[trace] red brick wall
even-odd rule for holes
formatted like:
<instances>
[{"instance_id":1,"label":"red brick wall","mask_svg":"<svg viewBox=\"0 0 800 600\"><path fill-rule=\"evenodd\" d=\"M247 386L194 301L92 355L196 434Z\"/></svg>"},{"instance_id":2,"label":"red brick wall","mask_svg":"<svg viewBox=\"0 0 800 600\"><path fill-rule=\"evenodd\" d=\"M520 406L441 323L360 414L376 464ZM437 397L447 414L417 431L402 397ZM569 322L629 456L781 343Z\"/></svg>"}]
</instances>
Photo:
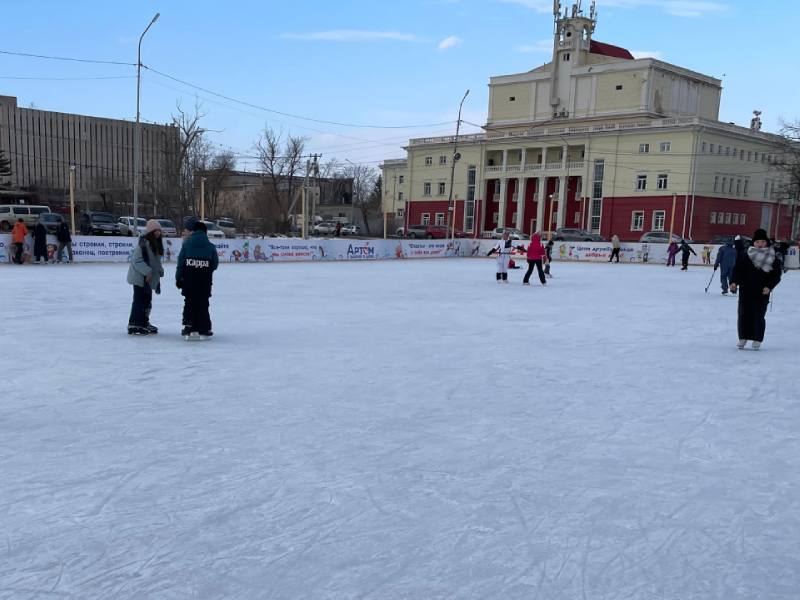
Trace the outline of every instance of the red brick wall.
<instances>
[{"instance_id":1,"label":"red brick wall","mask_svg":"<svg viewBox=\"0 0 800 600\"><path fill-rule=\"evenodd\" d=\"M644 233L652 231L654 211L665 211L666 215L664 230L669 231L672 206L672 197L636 196L632 197L612 198L603 198L603 212L601 222L601 235L610 240L615 233L622 241L637 242ZM685 196L679 196L676 203L674 232L678 235L682 234L685 202ZM632 216L633 211L644 211L644 222L642 231L632 231ZM688 236L689 223L687 215L686 230Z\"/></svg>"}]
</instances>

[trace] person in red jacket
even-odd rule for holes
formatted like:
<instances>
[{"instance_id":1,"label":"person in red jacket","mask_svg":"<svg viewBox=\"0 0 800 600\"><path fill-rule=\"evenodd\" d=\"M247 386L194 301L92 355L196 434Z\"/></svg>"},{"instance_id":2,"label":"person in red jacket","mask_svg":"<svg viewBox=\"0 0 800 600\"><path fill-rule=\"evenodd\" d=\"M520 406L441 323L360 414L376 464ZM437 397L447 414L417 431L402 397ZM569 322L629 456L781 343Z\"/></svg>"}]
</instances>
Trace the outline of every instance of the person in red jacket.
<instances>
[{"instance_id":1,"label":"person in red jacket","mask_svg":"<svg viewBox=\"0 0 800 600\"><path fill-rule=\"evenodd\" d=\"M528 269L523 280L523 285L529 285L530 277L533 271L534 267L537 269L539 278L542 285L546 285L546 281L542 266L545 259L546 261L546 251L540 240L539 234L533 234L527 250L527 255Z\"/></svg>"},{"instance_id":2,"label":"person in red jacket","mask_svg":"<svg viewBox=\"0 0 800 600\"><path fill-rule=\"evenodd\" d=\"M22 218L20 218L13 228L13 239L16 246L16 254L14 260L15 263L19 264L23 264L23 252L25 237L29 234Z\"/></svg>"}]
</instances>

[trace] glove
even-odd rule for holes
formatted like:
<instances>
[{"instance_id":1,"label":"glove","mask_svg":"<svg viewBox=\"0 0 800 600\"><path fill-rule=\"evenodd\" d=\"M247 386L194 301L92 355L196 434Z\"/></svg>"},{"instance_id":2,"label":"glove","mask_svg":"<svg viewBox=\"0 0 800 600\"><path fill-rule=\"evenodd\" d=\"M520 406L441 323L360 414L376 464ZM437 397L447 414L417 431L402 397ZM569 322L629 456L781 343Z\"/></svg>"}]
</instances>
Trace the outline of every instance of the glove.
<instances>
[{"instance_id":1,"label":"glove","mask_svg":"<svg viewBox=\"0 0 800 600\"><path fill-rule=\"evenodd\" d=\"M161 294L161 289L160 282L159 282L155 291L156 294L159 295Z\"/></svg>"},{"instance_id":2,"label":"glove","mask_svg":"<svg viewBox=\"0 0 800 600\"><path fill-rule=\"evenodd\" d=\"M182 288L182 281L181 279L177 279L176 281L176 285L177 289L181 290Z\"/></svg>"}]
</instances>

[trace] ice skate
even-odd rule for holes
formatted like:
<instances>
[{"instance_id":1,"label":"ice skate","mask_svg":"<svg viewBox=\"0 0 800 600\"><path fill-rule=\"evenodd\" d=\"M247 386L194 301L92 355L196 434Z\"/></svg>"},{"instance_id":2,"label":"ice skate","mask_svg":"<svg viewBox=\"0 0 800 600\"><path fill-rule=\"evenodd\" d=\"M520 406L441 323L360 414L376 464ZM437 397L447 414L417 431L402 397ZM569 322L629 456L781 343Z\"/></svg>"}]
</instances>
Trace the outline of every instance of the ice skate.
<instances>
[{"instance_id":1,"label":"ice skate","mask_svg":"<svg viewBox=\"0 0 800 600\"><path fill-rule=\"evenodd\" d=\"M138 335L136 336L148 335L150 332L144 327L133 325L129 325L126 332L130 335Z\"/></svg>"},{"instance_id":2,"label":"ice skate","mask_svg":"<svg viewBox=\"0 0 800 600\"><path fill-rule=\"evenodd\" d=\"M523 282L522 285L527 286L531 285L530 284L529 282Z\"/></svg>"},{"instance_id":3,"label":"ice skate","mask_svg":"<svg viewBox=\"0 0 800 600\"><path fill-rule=\"evenodd\" d=\"M158 328L152 324L148 323L145 327L151 335L152 334L158 334Z\"/></svg>"},{"instance_id":4,"label":"ice skate","mask_svg":"<svg viewBox=\"0 0 800 600\"><path fill-rule=\"evenodd\" d=\"M761 342L757 341L753 341L752 345L752 349L756 351L758 351L759 350L761 346Z\"/></svg>"},{"instance_id":5,"label":"ice skate","mask_svg":"<svg viewBox=\"0 0 800 600\"><path fill-rule=\"evenodd\" d=\"M205 341L209 340L214 336L213 331L210 330L206 332L201 332L199 335L201 340Z\"/></svg>"},{"instance_id":6,"label":"ice skate","mask_svg":"<svg viewBox=\"0 0 800 600\"><path fill-rule=\"evenodd\" d=\"M724 289L723 291L722 289L722 295L726 295L728 294L728 290Z\"/></svg>"},{"instance_id":7,"label":"ice skate","mask_svg":"<svg viewBox=\"0 0 800 600\"><path fill-rule=\"evenodd\" d=\"M738 349L742 350L745 348L747 341L748 340L739 340L739 341L737 345Z\"/></svg>"}]
</instances>

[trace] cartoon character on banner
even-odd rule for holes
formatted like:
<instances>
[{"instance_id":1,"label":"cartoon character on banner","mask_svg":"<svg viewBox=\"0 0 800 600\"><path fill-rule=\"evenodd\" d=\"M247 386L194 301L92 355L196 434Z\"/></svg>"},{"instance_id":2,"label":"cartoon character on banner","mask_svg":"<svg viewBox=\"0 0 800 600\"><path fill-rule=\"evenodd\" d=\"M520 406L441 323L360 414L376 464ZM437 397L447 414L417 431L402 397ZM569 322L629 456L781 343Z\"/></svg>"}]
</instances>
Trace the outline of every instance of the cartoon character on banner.
<instances>
[{"instance_id":1,"label":"cartoon character on banner","mask_svg":"<svg viewBox=\"0 0 800 600\"><path fill-rule=\"evenodd\" d=\"M566 244L562 244L559 248L559 255L560 259L564 260L566 257Z\"/></svg>"},{"instance_id":2,"label":"cartoon character on banner","mask_svg":"<svg viewBox=\"0 0 800 600\"><path fill-rule=\"evenodd\" d=\"M476 240L474 240L470 243L472 243L471 256L475 256L480 254L481 250L481 246L480 241Z\"/></svg>"},{"instance_id":3,"label":"cartoon character on banner","mask_svg":"<svg viewBox=\"0 0 800 600\"><path fill-rule=\"evenodd\" d=\"M579 256L577 252L578 251L572 252L574 251L576 247L574 246L570 246L569 249L569 259L574 260L579 260Z\"/></svg>"},{"instance_id":4,"label":"cartoon character on banner","mask_svg":"<svg viewBox=\"0 0 800 600\"><path fill-rule=\"evenodd\" d=\"M248 262L249 260L249 241L250 240L246 241L243 247L244 255L244 262Z\"/></svg>"},{"instance_id":5,"label":"cartoon character on banner","mask_svg":"<svg viewBox=\"0 0 800 600\"><path fill-rule=\"evenodd\" d=\"M395 250L395 258L400 259L405 259L406 257L401 244L398 244Z\"/></svg>"},{"instance_id":6,"label":"cartoon character on banner","mask_svg":"<svg viewBox=\"0 0 800 600\"><path fill-rule=\"evenodd\" d=\"M256 245L254 251L254 260L257 262L265 262L274 260L271 250L267 247L267 251L270 254L265 254L262 250L261 245Z\"/></svg>"},{"instance_id":7,"label":"cartoon character on banner","mask_svg":"<svg viewBox=\"0 0 800 600\"><path fill-rule=\"evenodd\" d=\"M165 262L171 262L172 258L172 241L168 239L166 240L165 253Z\"/></svg>"},{"instance_id":8,"label":"cartoon character on banner","mask_svg":"<svg viewBox=\"0 0 800 600\"><path fill-rule=\"evenodd\" d=\"M4 244L0 241L0 263L5 263L12 262L10 258L9 251Z\"/></svg>"},{"instance_id":9,"label":"cartoon character on banner","mask_svg":"<svg viewBox=\"0 0 800 600\"><path fill-rule=\"evenodd\" d=\"M233 262L239 262L242 257L242 253L238 250L232 250L231 252L230 261Z\"/></svg>"},{"instance_id":10,"label":"cartoon character on banner","mask_svg":"<svg viewBox=\"0 0 800 600\"><path fill-rule=\"evenodd\" d=\"M714 246L704 246L701 253L703 264L712 265L711 260L714 248Z\"/></svg>"},{"instance_id":11,"label":"cartoon character on banner","mask_svg":"<svg viewBox=\"0 0 800 600\"><path fill-rule=\"evenodd\" d=\"M641 260L643 263L647 263L649 259L650 247L650 245L646 243L642 245L641 254Z\"/></svg>"},{"instance_id":12,"label":"cartoon character on banner","mask_svg":"<svg viewBox=\"0 0 800 600\"><path fill-rule=\"evenodd\" d=\"M47 244L46 247L47 257L49 261L51 261L55 260L55 254L57 250L57 246L54 244Z\"/></svg>"}]
</instances>

